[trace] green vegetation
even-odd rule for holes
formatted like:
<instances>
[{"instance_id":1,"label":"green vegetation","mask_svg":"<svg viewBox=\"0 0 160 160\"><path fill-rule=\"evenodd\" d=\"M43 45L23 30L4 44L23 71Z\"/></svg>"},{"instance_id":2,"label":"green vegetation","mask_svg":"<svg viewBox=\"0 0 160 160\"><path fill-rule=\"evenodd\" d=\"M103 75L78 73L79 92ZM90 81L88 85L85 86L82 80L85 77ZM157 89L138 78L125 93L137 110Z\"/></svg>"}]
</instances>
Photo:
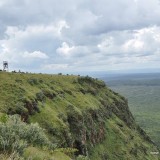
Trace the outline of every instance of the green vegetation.
<instances>
[{"instance_id":1,"label":"green vegetation","mask_svg":"<svg viewBox=\"0 0 160 160\"><path fill-rule=\"evenodd\" d=\"M3 145L0 150L0 158L4 159L9 156L13 156L19 159L27 159L42 160L40 159L55 160L98 160L133 159L149 159L158 160L158 155L153 155L150 153L157 150L157 149L142 129L138 126L136 124L133 117L128 108L127 101L125 98L107 88L104 82L87 76L86 77L62 75L24 74L18 73L8 73L0 72L0 130L5 129L11 139L9 147L4 149ZM18 148L14 148L15 138L18 138ZM6 139L4 132L0 132L1 138ZM20 115L22 122L20 120L15 114ZM14 115L9 117L5 115Z\"/></svg>"},{"instance_id":2,"label":"green vegetation","mask_svg":"<svg viewBox=\"0 0 160 160\"><path fill-rule=\"evenodd\" d=\"M44 148L45 146L51 148L52 146L49 141L44 132L42 128L39 127L37 123L35 124L27 124L21 121L20 117L18 115L10 116L4 115L2 116L1 116L0 131L0 151L3 153L9 154L11 155L16 153L16 155L21 155L24 151L25 147L26 149L28 145L38 146L41 147L43 146Z\"/></svg>"},{"instance_id":3,"label":"green vegetation","mask_svg":"<svg viewBox=\"0 0 160 160\"><path fill-rule=\"evenodd\" d=\"M160 75L158 74L144 74L140 75L128 75L114 78L114 80L108 81L109 86L114 90L117 92L121 93L123 95L128 98L129 105L130 109L134 116L136 121L146 132L156 144L160 147Z\"/></svg>"}]
</instances>

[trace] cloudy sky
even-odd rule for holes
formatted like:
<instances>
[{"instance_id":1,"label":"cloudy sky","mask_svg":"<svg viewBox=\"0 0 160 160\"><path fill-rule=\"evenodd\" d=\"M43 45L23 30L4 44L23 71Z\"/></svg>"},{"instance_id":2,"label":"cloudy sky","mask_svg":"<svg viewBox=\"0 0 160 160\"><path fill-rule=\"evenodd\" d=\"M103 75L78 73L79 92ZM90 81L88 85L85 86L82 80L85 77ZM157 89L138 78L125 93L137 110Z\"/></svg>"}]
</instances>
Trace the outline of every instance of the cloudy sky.
<instances>
[{"instance_id":1,"label":"cloudy sky","mask_svg":"<svg viewBox=\"0 0 160 160\"><path fill-rule=\"evenodd\" d=\"M121 70L135 70L160 68L160 0L0 0L0 64L4 60L9 61L10 70L16 70L20 69L24 71L53 73L58 72L100 71Z\"/></svg>"}]
</instances>

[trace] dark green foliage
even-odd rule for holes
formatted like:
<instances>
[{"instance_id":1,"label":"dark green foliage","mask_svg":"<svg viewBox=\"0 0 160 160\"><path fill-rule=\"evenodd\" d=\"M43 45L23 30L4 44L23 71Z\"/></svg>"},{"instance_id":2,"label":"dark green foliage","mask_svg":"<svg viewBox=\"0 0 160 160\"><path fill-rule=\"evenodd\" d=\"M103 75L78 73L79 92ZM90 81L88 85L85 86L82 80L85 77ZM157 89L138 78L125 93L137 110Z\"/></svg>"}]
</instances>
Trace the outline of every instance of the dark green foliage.
<instances>
[{"instance_id":1,"label":"dark green foliage","mask_svg":"<svg viewBox=\"0 0 160 160\"><path fill-rule=\"evenodd\" d=\"M70 95L72 95L72 91L70 90L63 90Z\"/></svg>"},{"instance_id":2,"label":"dark green foliage","mask_svg":"<svg viewBox=\"0 0 160 160\"><path fill-rule=\"evenodd\" d=\"M96 95L98 91L98 90L92 87L88 87L87 92L88 93L92 94L92 95L96 96Z\"/></svg>"},{"instance_id":3,"label":"dark green foliage","mask_svg":"<svg viewBox=\"0 0 160 160\"><path fill-rule=\"evenodd\" d=\"M41 83L43 83L43 80L41 79L38 81Z\"/></svg>"},{"instance_id":4,"label":"dark green foliage","mask_svg":"<svg viewBox=\"0 0 160 160\"><path fill-rule=\"evenodd\" d=\"M85 83L83 82L89 83L93 83L94 82L94 78L87 76L83 77L78 77L78 82L81 84Z\"/></svg>"},{"instance_id":5,"label":"dark green foliage","mask_svg":"<svg viewBox=\"0 0 160 160\"><path fill-rule=\"evenodd\" d=\"M37 81L39 80L35 78L30 78L29 80L28 78L28 83L31 85L36 85L40 82Z\"/></svg>"},{"instance_id":6,"label":"dark green foliage","mask_svg":"<svg viewBox=\"0 0 160 160\"><path fill-rule=\"evenodd\" d=\"M14 107L10 106L12 107L8 107L8 109L6 113L10 115L17 114L21 115L28 114L28 110L27 109L22 101L17 102L15 105L14 103Z\"/></svg>"},{"instance_id":7,"label":"dark green foliage","mask_svg":"<svg viewBox=\"0 0 160 160\"><path fill-rule=\"evenodd\" d=\"M100 80L98 80L88 76L84 76L86 77L78 77L78 83L82 84L86 83L91 86L98 87L100 87L101 88L106 86L104 82Z\"/></svg>"},{"instance_id":8,"label":"dark green foliage","mask_svg":"<svg viewBox=\"0 0 160 160\"><path fill-rule=\"evenodd\" d=\"M84 77L78 77L77 82L83 86L83 88L81 87L79 87L79 90L84 94L90 93L91 94L94 96L96 96L98 93L100 88L104 88L106 86L104 82L97 79L91 78L93 77L86 76Z\"/></svg>"},{"instance_id":9,"label":"dark green foliage","mask_svg":"<svg viewBox=\"0 0 160 160\"><path fill-rule=\"evenodd\" d=\"M42 91L37 93L36 94L36 98L38 101L45 102L46 98L43 92Z\"/></svg>"},{"instance_id":10,"label":"dark green foliage","mask_svg":"<svg viewBox=\"0 0 160 160\"><path fill-rule=\"evenodd\" d=\"M20 115L29 113L28 112L27 107L26 109L23 102L19 102L16 104L15 113L13 114L19 114Z\"/></svg>"},{"instance_id":11,"label":"dark green foliage","mask_svg":"<svg viewBox=\"0 0 160 160\"><path fill-rule=\"evenodd\" d=\"M50 99L54 99L56 97L56 93L53 91L49 89L43 89L42 91L45 96Z\"/></svg>"},{"instance_id":12,"label":"dark green foliage","mask_svg":"<svg viewBox=\"0 0 160 160\"><path fill-rule=\"evenodd\" d=\"M18 79L16 79L15 82L20 83L22 83L22 80Z\"/></svg>"}]
</instances>

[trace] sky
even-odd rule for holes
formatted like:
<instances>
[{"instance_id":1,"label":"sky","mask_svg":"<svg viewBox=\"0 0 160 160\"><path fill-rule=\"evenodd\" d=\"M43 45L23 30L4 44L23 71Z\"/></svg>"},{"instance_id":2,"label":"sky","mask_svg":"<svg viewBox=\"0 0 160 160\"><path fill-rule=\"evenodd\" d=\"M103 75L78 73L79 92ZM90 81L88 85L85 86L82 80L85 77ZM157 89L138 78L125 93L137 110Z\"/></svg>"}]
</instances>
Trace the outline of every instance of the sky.
<instances>
[{"instance_id":1,"label":"sky","mask_svg":"<svg viewBox=\"0 0 160 160\"><path fill-rule=\"evenodd\" d=\"M122 71L129 70L152 70L160 68L160 0L0 0L0 68L2 68L2 64L4 60L9 61L9 70L19 70L31 72L53 73L62 72L70 73L73 72L84 72L88 71L92 72L105 71L114 71L118 70Z\"/></svg>"}]
</instances>

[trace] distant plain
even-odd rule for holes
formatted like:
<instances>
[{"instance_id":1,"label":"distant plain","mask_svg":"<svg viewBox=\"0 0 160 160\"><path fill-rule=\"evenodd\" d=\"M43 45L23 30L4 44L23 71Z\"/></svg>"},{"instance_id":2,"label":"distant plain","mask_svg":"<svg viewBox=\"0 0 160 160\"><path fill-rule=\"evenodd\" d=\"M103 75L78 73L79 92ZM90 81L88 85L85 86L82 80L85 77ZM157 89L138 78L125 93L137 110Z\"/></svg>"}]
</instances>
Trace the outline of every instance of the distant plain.
<instances>
[{"instance_id":1,"label":"distant plain","mask_svg":"<svg viewBox=\"0 0 160 160\"><path fill-rule=\"evenodd\" d=\"M110 88L124 96L128 99L129 106L131 111L135 118L135 119L140 126L141 127L145 130L147 134L151 137L152 141L160 147L160 73L146 73L142 74L138 73L140 74L126 74L108 75L101 77L107 84Z\"/></svg>"}]
</instances>

